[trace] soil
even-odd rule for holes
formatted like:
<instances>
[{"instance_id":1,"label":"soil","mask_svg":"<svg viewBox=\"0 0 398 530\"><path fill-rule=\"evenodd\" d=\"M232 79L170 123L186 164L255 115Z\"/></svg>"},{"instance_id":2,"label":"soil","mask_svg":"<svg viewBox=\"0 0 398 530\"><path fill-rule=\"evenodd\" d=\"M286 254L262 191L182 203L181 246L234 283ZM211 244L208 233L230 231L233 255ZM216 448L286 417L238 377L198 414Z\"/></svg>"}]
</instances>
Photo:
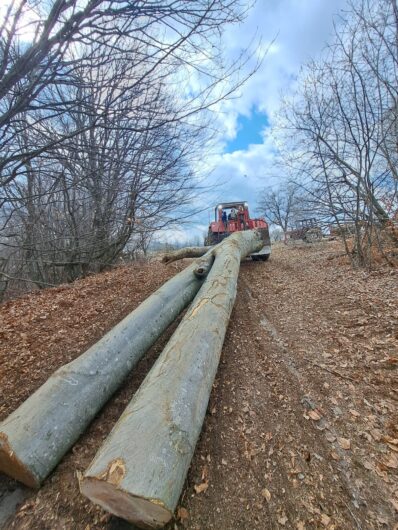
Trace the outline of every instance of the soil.
<instances>
[{"instance_id":1,"label":"soil","mask_svg":"<svg viewBox=\"0 0 398 530\"><path fill-rule=\"evenodd\" d=\"M245 261L241 267L237 296L203 428L174 520L167 530L187 528L192 530L225 529L398 529L398 277L396 269L382 268L372 272L352 269L341 254L340 242L327 242L310 245L276 246L268 263ZM186 261L167 266L160 263L120 268L59 288L51 289L3 304L0 308L0 389L0 419L10 413L59 366L79 355L161 284L186 265ZM86 468L173 331L169 330L148 354L37 493L24 491L25 497L3 527L9 529L44 529L111 530L133 528L93 505L79 493L76 474ZM0 477L0 498L20 489L13 480Z\"/></svg>"}]
</instances>

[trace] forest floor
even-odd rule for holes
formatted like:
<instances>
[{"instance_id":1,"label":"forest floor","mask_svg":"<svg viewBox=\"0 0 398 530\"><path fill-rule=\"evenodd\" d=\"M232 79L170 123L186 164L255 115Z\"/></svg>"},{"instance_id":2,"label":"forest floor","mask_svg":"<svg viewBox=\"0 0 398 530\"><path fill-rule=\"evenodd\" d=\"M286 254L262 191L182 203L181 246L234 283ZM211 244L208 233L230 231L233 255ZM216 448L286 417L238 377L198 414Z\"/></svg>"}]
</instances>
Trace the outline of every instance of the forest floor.
<instances>
[{"instance_id":1,"label":"forest floor","mask_svg":"<svg viewBox=\"0 0 398 530\"><path fill-rule=\"evenodd\" d=\"M236 300L203 428L174 521L168 525L169 530L185 528L190 530L335 529L398 529L398 269L383 268L372 272L352 269L343 257L339 257L340 242L324 242L312 245L275 246L270 260L264 263L247 261L242 263ZM25 296L0 306L0 420L7 416L57 368L80 354L160 285L187 264L182 262L166 266L158 262L119 268L64 286ZM38 492L28 492L6 477L0 477L0 527L11 529L111 530L132 528L92 504L79 493L76 473L84 471L172 333L171 328L147 355ZM5 522L6 504L11 514Z\"/></svg>"}]
</instances>

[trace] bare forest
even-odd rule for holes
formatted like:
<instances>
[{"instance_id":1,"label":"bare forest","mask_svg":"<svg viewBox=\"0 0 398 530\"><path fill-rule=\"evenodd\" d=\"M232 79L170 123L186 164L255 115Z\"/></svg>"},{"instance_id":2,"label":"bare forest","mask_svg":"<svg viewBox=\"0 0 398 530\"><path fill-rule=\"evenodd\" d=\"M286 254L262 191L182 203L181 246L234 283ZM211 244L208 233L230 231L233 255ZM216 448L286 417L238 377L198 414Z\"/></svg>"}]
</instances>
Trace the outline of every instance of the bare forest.
<instances>
[{"instance_id":1,"label":"bare forest","mask_svg":"<svg viewBox=\"0 0 398 530\"><path fill-rule=\"evenodd\" d=\"M224 58L219 44L223 26L243 20L246 10L237 0L157 2L123 2L119 0L92 0L85 2L59 0L47 3L36 0L10 1L4 9L0 31L0 283L3 296L8 289L15 294L29 287L40 288L74 280L114 263L124 249L146 251L153 233L186 217L201 180L192 172L193 165L211 139L212 132L208 125L213 107L236 90L246 80L241 70L250 57L246 51L233 62Z\"/></svg>"},{"instance_id":2,"label":"bare forest","mask_svg":"<svg viewBox=\"0 0 398 530\"><path fill-rule=\"evenodd\" d=\"M260 203L265 216L285 233L294 227L298 219L314 216L326 234L333 230L344 238L346 251L354 265L372 267L374 248L378 249L387 261L394 261L398 235L398 179L397 172L398 150L397 137L398 125L398 9L395 0L361 1L350 1L345 12L336 18L333 37L321 57L302 67L294 93L285 97L273 132L280 148L278 170L284 182L276 187L264 189Z\"/></svg>"}]
</instances>

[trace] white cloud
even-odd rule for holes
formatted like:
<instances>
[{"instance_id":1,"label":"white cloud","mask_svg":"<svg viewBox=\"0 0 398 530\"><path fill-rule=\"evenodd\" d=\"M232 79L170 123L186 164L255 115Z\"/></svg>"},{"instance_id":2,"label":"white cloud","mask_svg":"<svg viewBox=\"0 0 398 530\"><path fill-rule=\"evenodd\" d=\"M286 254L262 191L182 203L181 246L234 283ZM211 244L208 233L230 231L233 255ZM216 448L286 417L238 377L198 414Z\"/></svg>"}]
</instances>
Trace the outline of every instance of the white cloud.
<instances>
[{"instance_id":1,"label":"white cloud","mask_svg":"<svg viewBox=\"0 0 398 530\"><path fill-rule=\"evenodd\" d=\"M232 112L239 112L247 115L252 106L256 106L261 110L272 116L279 104L281 91L288 91L293 85L301 65L309 59L321 53L331 36L333 29L333 16L339 12L346 4L346 0L259 0L249 14L246 20L240 27L229 27L224 36L225 52L228 57L236 56L242 48L250 43L253 35L258 34L262 38L261 51L270 48L259 70L245 85L241 92L241 98L227 104Z\"/></svg>"},{"instance_id":2,"label":"white cloud","mask_svg":"<svg viewBox=\"0 0 398 530\"><path fill-rule=\"evenodd\" d=\"M225 142L236 136L237 128L237 118L239 114L248 116L254 107L267 114L271 123L280 103L281 94L292 92L301 67L311 58L321 54L332 34L334 17L346 4L346 0L259 0L244 23L238 27L229 27L224 36L225 55L229 58L237 56L244 47L249 44L255 34L262 37L261 50L269 49L260 68L242 88L240 98L222 103L218 119L225 132L221 134L220 151L210 162L215 168L211 180L216 179L224 189L219 189L216 195L233 199L244 198L255 204L258 190L263 186L273 184L277 178L284 178L278 172L276 165L276 147L272 139L268 127L264 132L264 140L262 144L250 145L246 150L223 154L221 150Z\"/></svg>"},{"instance_id":3,"label":"white cloud","mask_svg":"<svg viewBox=\"0 0 398 530\"><path fill-rule=\"evenodd\" d=\"M211 185L216 185L216 189L207 197L208 213L197 216L197 223L206 223L214 205L221 201L238 200L245 200L249 202L252 214L255 212L259 189L267 185L272 185L283 177L276 166L276 147L270 134L269 128L265 129L263 144L248 145L247 149L230 153L223 152L227 142L237 135L238 115L250 116L253 109L266 113L271 123L280 104L281 94L292 92L301 67L311 58L320 55L331 37L333 29L333 17L346 6L346 0L259 0L241 25L228 28L223 37L224 53L227 61L238 57L242 50L252 42L254 36L261 37L261 45L257 52L257 56L269 50L260 68L241 89L239 97L222 103L218 107L215 119L218 123L221 133L218 143L214 147L215 154L209 155L206 160L201 162L200 170L203 171L204 166L215 168L208 180Z\"/></svg>"}]
</instances>

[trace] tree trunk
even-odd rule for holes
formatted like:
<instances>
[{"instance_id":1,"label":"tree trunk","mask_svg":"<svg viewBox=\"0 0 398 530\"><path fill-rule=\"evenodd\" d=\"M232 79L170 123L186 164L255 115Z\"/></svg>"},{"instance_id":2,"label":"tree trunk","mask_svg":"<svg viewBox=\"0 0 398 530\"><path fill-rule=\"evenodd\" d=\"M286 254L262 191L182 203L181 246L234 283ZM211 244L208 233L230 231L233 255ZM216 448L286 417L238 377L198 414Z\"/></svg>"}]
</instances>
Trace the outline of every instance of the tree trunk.
<instances>
[{"instance_id":1,"label":"tree trunk","mask_svg":"<svg viewBox=\"0 0 398 530\"><path fill-rule=\"evenodd\" d=\"M109 511L143 528L160 528L170 520L176 507L202 426L230 315L235 300L240 262L243 257L261 249L264 244L258 231L243 231L232 235L214 248L215 261L204 283L184 318L164 350L80 481L80 487L83 494Z\"/></svg>"},{"instance_id":2,"label":"tree trunk","mask_svg":"<svg viewBox=\"0 0 398 530\"><path fill-rule=\"evenodd\" d=\"M97 413L121 384L136 363L195 296L203 282L201 281L214 258L210 253L199 262L195 263L171 279L110 331L97 343L75 360L61 367L32 395L15 411L0 424L0 470L31 487L38 487L83 432Z\"/></svg>"},{"instance_id":3,"label":"tree trunk","mask_svg":"<svg viewBox=\"0 0 398 530\"><path fill-rule=\"evenodd\" d=\"M168 263L185 258L194 258L202 256L212 248L211 246L205 246L201 247L187 247L173 251L169 252L162 257L162 262Z\"/></svg>"}]
</instances>

